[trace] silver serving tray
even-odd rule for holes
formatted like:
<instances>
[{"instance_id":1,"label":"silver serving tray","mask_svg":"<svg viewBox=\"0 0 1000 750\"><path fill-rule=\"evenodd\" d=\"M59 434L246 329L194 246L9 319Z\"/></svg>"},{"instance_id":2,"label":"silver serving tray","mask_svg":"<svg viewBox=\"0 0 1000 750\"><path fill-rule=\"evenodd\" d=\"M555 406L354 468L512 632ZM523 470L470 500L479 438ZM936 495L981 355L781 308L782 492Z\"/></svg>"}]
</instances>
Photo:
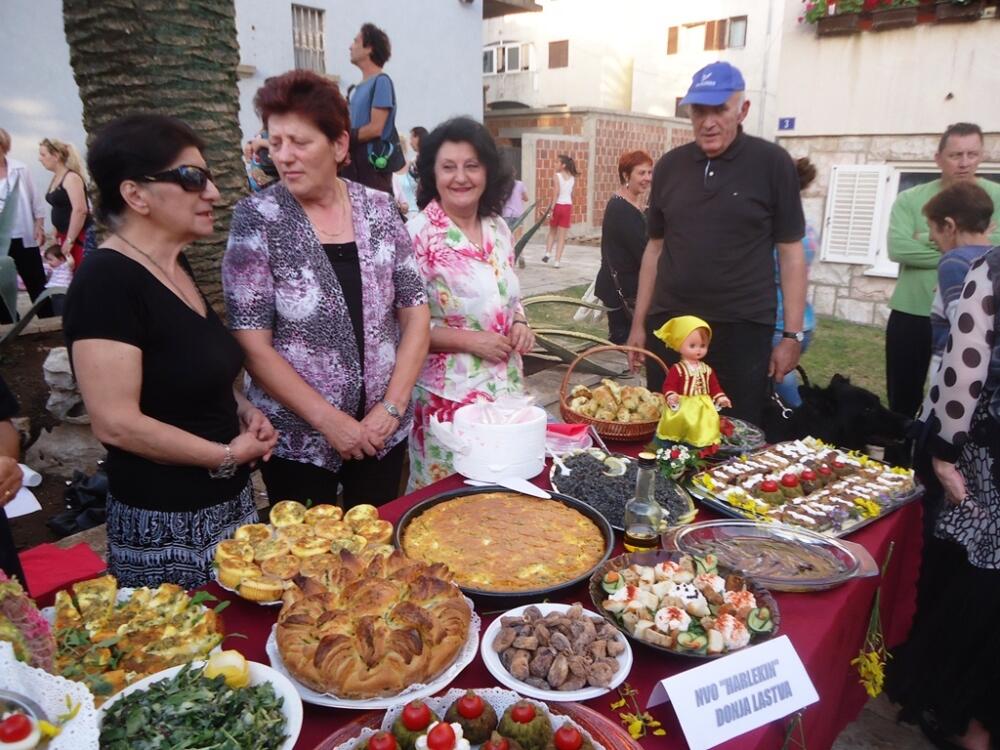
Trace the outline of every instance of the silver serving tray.
<instances>
[{"instance_id":1,"label":"silver serving tray","mask_svg":"<svg viewBox=\"0 0 1000 750\"><path fill-rule=\"evenodd\" d=\"M721 563L739 570L770 590L797 592L819 591L833 588L853 579L874 576L879 572L877 563L862 545L825 536L802 528L776 523L765 523L741 520L715 520L674 528L664 534L661 538L663 549L680 551L692 555L715 554ZM786 546L792 555L797 547L807 549L832 561L837 570L826 576L797 575L793 573L782 574L764 569L767 561L760 559L756 565L739 556L728 543L733 540L754 540Z\"/></svg>"}]
</instances>

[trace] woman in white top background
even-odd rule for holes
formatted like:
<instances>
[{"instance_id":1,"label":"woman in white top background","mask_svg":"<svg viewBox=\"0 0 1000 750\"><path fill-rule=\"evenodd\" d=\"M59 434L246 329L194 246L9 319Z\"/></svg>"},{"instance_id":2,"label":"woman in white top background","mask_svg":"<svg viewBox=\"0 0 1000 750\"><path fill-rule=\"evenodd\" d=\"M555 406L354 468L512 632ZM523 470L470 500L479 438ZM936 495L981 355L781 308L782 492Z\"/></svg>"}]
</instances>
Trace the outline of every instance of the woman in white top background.
<instances>
[{"instance_id":1,"label":"woman in white top background","mask_svg":"<svg viewBox=\"0 0 1000 750\"><path fill-rule=\"evenodd\" d=\"M40 248L44 240L44 229L45 205L40 194L36 192L25 164L8 156L11 146L11 138L7 131L0 128L0 216L6 206L13 214L9 219L10 243L9 248L0 248L0 254L10 254L32 302L43 292L46 282ZM0 323L11 323L13 311L7 311L4 305L0 303ZM53 315L51 306L47 301L39 311L39 317L49 317Z\"/></svg>"},{"instance_id":2,"label":"woman in white top background","mask_svg":"<svg viewBox=\"0 0 1000 750\"><path fill-rule=\"evenodd\" d=\"M557 196L550 221L548 236L546 242L546 251L542 261L547 263L550 258L553 244L556 244L555 261L555 267L559 269L564 249L567 231L571 224L572 204L572 194L578 172L574 160L569 156L564 154L559 156L560 168L554 175L554 185Z\"/></svg>"}]
</instances>

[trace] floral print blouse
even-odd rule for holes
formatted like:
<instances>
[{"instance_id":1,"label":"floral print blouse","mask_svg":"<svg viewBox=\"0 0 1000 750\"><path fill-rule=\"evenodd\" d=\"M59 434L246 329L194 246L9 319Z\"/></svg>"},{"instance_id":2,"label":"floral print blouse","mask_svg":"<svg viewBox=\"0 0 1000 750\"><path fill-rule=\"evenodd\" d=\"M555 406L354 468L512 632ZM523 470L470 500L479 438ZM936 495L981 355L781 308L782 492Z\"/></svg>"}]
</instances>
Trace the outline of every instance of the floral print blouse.
<instances>
[{"instance_id":1,"label":"floral print blouse","mask_svg":"<svg viewBox=\"0 0 1000 750\"><path fill-rule=\"evenodd\" d=\"M516 315L523 315L519 281L515 273L512 235L505 222L497 216L482 218L482 248L475 246L450 219L437 201L432 201L406 226L412 238L417 263L425 281L432 326L446 326L460 330L493 332L508 335ZM470 391L482 391L491 397L523 390L522 357L515 351L505 363L490 363L470 353L431 351L417 382L417 386L452 401L462 401Z\"/></svg>"},{"instance_id":2,"label":"floral print blouse","mask_svg":"<svg viewBox=\"0 0 1000 750\"><path fill-rule=\"evenodd\" d=\"M423 283L414 259L412 244L390 195L346 180L362 279L364 363L361 359L341 286L324 250L299 202L279 183L240 201L234 209L228 245L223 262L222 277L230 327L234 330L272 330L274 348L308 384L339 409L350 415L356 414L363 393L365 414L383 399L394 368L400 333L395 310L427 303ZM246 395L267 416L279 433L275 456L338 471L342 458L323 436L299 416L275 400L248 376ZM412 418L412 405L379 456L408 436Z\"/></svg>"}]
</instances>

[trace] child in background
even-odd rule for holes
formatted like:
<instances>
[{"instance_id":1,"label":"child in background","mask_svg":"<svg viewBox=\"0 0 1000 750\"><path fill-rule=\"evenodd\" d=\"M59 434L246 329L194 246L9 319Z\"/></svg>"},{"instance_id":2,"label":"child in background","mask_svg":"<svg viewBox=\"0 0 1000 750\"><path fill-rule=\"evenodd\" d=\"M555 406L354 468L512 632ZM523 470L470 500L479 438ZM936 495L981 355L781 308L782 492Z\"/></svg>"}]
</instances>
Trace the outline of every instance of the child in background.
<instances>
[{"instance_id":1,"label":"child in background","mask_svg":"<svg viewBox=\"0 0 1000 750\"><path fill-rule=\"evenodd\" d=\"M56 288L68 288L73 276L72 269L58 244L54 244L47 247L44 253L44 259L47 266L46 270L48 278L45 289ZM50 298L54 315L62 316L66 293L53 294Z\"/></svg>"}]
</instances>

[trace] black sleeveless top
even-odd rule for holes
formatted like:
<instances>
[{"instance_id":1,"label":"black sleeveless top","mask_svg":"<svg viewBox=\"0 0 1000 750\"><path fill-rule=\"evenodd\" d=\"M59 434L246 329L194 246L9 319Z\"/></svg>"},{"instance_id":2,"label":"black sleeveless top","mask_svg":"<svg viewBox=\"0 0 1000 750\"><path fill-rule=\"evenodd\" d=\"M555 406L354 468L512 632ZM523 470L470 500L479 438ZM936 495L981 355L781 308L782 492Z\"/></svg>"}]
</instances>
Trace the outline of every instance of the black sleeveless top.
<instances>
[{"instance_id":1,"label":"black sleeveless top","mask_svg":"<svg viewBox=\"0 0 1000 750\"><path fill-rule=\"evenodd\" d=\"M72 203L63 184L66 177L70 172L66 172L58 185L51 191L46 194L45 198L52 208L51 219L53 226L59 233L64 235L68 232L72 209ZM91 220L89 211L83 227L88 226Z\"/></svg>"}]
</instances>

